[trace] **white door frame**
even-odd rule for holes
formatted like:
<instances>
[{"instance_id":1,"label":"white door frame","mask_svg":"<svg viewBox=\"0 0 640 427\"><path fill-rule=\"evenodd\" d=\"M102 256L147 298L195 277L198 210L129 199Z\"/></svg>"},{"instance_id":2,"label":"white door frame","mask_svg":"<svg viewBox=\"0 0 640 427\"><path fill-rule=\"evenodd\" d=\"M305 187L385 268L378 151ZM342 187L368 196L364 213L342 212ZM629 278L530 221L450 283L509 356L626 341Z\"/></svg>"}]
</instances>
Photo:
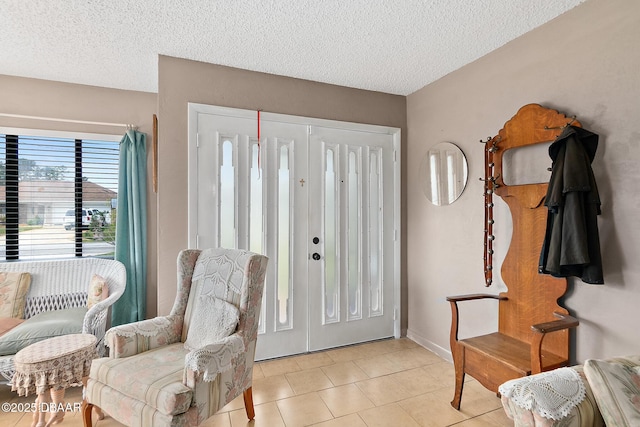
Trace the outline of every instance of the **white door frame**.
<instances>
[{"instance_id":1,"label":"white door frame","mask_svg":"<svg viewBox=\"0 0 640 427\"><path fill-rule=\"evenodd\" d=\"M311 126L388 134L392 135L394 163L393 174L393 202L394 206L393 219L394 235L393 262L394 314L393 318L394 326L394 338L401 338L401 297L400 293L401 275L401 261L400 257L401 249L401 155L401 132L399 128L304 117L273 113L261 112L261 119ZM195 103L188 103L188 244L190 248L198 248L197 233L197 191L192 191L197 185L197 168L198 118L199 114L216 115L252 119L256 119L256 138L257 136L257 111L224 107Z\"/></svg>"}]
</instances>

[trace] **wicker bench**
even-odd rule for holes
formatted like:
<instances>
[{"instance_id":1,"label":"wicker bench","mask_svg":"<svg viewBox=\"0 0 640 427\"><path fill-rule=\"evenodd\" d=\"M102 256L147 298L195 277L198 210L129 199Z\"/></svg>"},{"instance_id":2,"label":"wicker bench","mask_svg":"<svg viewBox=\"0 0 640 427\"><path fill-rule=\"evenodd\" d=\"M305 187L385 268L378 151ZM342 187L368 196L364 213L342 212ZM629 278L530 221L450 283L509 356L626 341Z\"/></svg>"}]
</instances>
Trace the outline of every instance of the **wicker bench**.
<instances>
[{"instance_id":1,"label":"wicker bench","mask_svg":"<svg viewBox=\"0 0 640 427\"><path fill-rule=\"evenodd\" d=\"M100 355L104 355L104 336L107 326L109 309L114 302L118 300L125 290L126 280L126 273L124 265L118 261L99 258L78 258L61 260L5 262L0 264L0 271L27 272L31 274L31 283L26 300L24 318L28 319L41 313L87 306L87 292L92 276L97 273L106 280L109 291L109 296L87 310L82 323L82 331L76 332L94 335L97 339L97 350ZM0 356L0 375L9 382L14 375L14 366L13 359L15 354Z\"/></svg>"}]
</instances>

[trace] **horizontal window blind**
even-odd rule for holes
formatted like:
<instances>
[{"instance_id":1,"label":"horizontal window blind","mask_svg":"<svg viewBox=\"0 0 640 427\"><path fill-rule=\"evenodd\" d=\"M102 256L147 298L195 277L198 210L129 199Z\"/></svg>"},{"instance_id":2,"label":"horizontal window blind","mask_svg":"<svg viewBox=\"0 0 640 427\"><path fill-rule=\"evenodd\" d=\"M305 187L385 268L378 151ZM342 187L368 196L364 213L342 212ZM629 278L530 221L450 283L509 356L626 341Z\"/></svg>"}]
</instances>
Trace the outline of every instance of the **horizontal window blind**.
<instances>
[{"instance_id":1,"label":"horizontal window blind","mask_svg":"<svg viewBox=\"0 0 640 427\"><path fill-rule=\"evenodd\" d=\"M119 142L113 140L81 139L73 137L50 137L38 135L17 135L0 133L0 260L63 258L85 256L97 256L113 258L115 239L115 223L117 202Z\"/></svg>"}]
</instances>

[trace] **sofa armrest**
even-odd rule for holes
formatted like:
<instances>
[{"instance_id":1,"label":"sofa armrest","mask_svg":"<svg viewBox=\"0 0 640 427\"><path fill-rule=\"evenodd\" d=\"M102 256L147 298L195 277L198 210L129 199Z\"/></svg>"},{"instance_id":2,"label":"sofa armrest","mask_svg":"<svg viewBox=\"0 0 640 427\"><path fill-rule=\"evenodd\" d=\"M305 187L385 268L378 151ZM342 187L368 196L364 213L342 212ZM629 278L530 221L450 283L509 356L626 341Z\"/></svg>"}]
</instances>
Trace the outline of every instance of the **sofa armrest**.
<instances>
[{"instance_id":1,"label":"sofa armrest","mask_svg":"<svg viewBox=\"0 0 640 427\"><path fill-rule=\"evenodd\" d=\"M125 289L126 273L123 265L119 262L115 261L109 268L110 272L106 271L101 271L102 274L108 273L109 281L109 294L105 299L94 304L86 313L83 324L83 333L88 333L94 335L98 339L97 348L100 356L103 356L105 352L105 335L107 324L107 317L109 312L109 308L123 295Z\"/></svg>"},{"instance_id":2,"label":"sofa armrest","mask_svg":"<svg viewBox=\"0 0 640 427\"><path fill-rule=\"evenodd\" d=\"M105 335L107 323L108 309L113 302L108 302L104 300L90 308L86 313L83 320L82 333L94 335L97 339L97 345L96 347L100 356L103 356L105 351Z\"/></svg>"},{"instance_id":3,"label":"sofa armrest","mask_svg":"<svg viewBox=\"0 0 640 427\"><path fill-rule=\"evenodd\" d=\"M96 304L89 309L86 313L84 317L83 326L83 333L88 333L96 336L99 340L104 337L106 320L106 318L108 311L108 305L102 305ZM102 304L103 302L99 303Z\"/></svg>"},{"instance_id":4,"label":"sofa armrest","mask_svg":"<svg viewBox=\"0 0 640 427\"><path fill-rule=\"evenodd\" d=\"M137 354L159 347L175 343L180 342L183 322L183 316L175 315L169 315L118 326L110 328L105 335L105 343L110 349L109 357L114 358L119 358L131 356Z\"/></svg>"},{"instance_id":5,"label":"sofa armrest","mask_svg":"<svg viewBox=\"0 0 640 427\"><path fill-rule=\"evenodd\" d=\"M202 376L204 381L212 381L216 379L218 373L226 371L232 368L234 359L245 351L244 341L240 334L235 333L218 341L195 350L190 351L185 357L185 373L184 378L186 386L193 386L193 384L186 384L192 379ZM189 371L194 374L196 375L189 375Z\"/></svg>"}]
</instances>

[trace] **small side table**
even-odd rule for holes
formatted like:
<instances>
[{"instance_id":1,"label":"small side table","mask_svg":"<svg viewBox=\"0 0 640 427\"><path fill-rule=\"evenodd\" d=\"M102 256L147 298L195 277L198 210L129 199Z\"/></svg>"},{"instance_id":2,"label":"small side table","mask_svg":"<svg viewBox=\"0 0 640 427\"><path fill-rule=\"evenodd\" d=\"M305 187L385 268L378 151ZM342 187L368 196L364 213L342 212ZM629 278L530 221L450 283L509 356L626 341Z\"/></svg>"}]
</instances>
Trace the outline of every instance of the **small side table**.
<instances>
[{"instance_id":1,"label":"small side table","mask_svg":"<svg viewBox=\"0 0 640 427\"><path fill-rule=\"evenodd\" d=\"M15 374L11 382L12 390L17 392L21 396L27 396L31 394L37 394L36 403L36 410L33 417L33 426L39 427L60 423L64 417L65 413L55 411L45 425L46 411L42 411L45 406L57 408L62 404L65 389L74 386L84 385L90 371L91 361L98 356L96 349L97 338L89 334L71 334L51 338L32 344L18 352L14 358Z\"/></svg>"}]
</instances>

